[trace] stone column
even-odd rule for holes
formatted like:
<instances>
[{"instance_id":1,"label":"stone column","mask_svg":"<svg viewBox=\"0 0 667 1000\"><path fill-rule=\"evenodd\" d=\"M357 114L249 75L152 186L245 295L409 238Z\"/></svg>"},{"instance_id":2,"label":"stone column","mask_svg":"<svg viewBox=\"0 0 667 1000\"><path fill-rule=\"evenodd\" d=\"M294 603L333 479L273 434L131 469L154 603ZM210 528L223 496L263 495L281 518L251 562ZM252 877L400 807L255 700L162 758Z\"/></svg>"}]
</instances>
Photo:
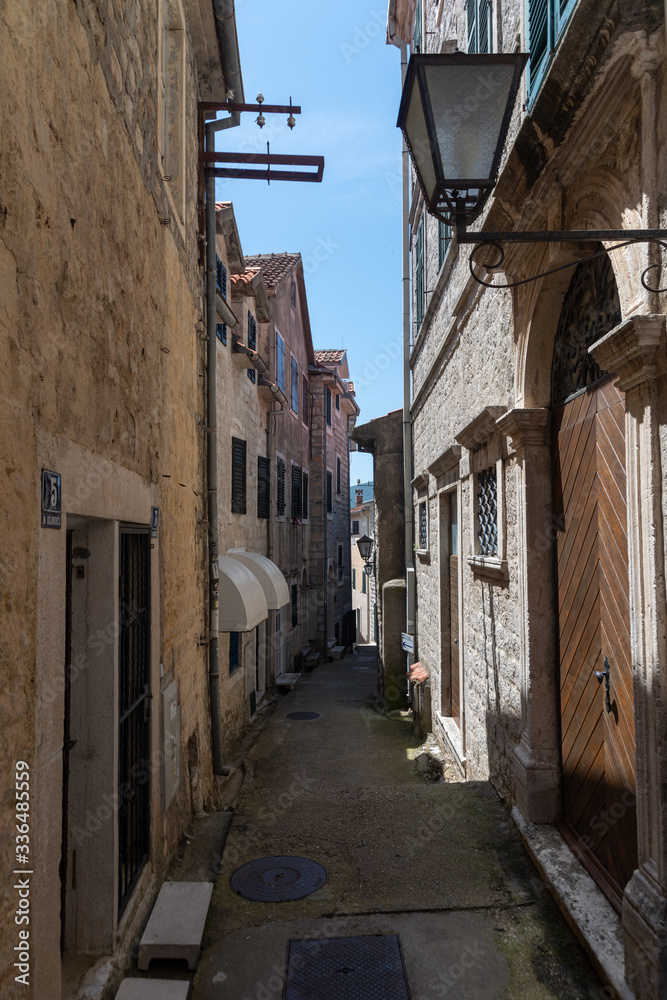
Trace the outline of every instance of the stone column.
<instances>
[{"instance_id":1,"label":"stone column","mask_svg":"<svg viewBox=\"0 0 667 1000\"><path fill-rule=\"evenodd\" d=\"M553 520L551 464L551 453L546 436L548 413L547 408L517 409L509 411L497 420L497 427L510 439L509 452L517 457L519 580L522 637L521 646L521 693L523 732L520 743L515 749L513 763L516 779L516 804L523 816L532 823L553 823L561 812L558 677L557 609L554 558L555 526Z\"/></svg>"},{"instance_id":2,"label":"stone column","mask_svg":"<svg viewBox=\"0 0 667 1000\"><path fill-rule=\"evenodd\" d=\"M625 890L623 905L626 979L637 1000L654 1000L667 995L667 753L667 618L665 585L664 464L660 438L665 429L661 416L665 410L665 317L661 315L635 315L626 320L589 348L591 353L602 369L618 375L617 387L625 392L628 501L628 532L632 661L634 678L638 844L638 866Z\"/></svg>"}]
</instances>

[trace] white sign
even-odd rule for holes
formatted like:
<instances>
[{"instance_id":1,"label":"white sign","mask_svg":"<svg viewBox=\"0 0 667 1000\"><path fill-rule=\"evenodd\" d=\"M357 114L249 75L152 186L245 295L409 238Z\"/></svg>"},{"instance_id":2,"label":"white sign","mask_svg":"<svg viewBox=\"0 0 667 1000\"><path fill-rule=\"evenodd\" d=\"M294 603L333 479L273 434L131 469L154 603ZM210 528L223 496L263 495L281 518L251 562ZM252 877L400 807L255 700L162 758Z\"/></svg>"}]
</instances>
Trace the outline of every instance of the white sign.
<instances>
[{"instance_id":1,"label":"white sign","mask_svg":"<svg viewBox=\"0 0 667 1000\"><path fill-rule=\"evenodd\" d=\"M402 649L407 652L414 653L414 636L402 632Z\"/></svg>"}]
</instances>

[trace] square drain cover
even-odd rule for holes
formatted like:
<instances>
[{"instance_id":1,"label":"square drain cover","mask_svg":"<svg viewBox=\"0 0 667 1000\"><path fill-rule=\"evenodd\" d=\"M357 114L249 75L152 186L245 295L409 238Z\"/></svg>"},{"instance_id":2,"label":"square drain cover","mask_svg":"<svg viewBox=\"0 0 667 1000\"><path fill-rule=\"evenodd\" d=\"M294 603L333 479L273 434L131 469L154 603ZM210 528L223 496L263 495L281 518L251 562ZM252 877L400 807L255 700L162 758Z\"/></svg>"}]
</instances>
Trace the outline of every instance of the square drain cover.
<instances>
[{"instance_id":1,"label":"square drain cover","mask_svg":"<svg viewBox=\"0 0 667 1000\"><path fill-rule=\"evenodd\" d=\"M309 939L292 940L288 944L284 1000L410 1000L398 935L368 935L347 938Z\"/></svg>"}]
</instances>

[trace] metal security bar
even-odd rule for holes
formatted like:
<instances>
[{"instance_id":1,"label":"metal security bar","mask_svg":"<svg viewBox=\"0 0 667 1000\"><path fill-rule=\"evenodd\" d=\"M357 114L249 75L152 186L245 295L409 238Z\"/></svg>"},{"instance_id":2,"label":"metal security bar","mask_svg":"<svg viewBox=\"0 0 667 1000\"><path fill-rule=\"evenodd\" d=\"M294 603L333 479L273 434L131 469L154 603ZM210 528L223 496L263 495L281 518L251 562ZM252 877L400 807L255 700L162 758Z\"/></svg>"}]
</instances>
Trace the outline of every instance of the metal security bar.
<instances>
[{"instance_id":1,"label":"metal security bar","mask_svg":"<svg viewBox=\"0 0 667 1000\"><path fill-rule=\"evenodd\" d=\"M150 537L147 529L120 529L120 572L119 589L120 611L119 666L119 731L118 888L119 914L123 910L149 854L150 800L151 773L150 768Z\"/></svg>"},{"instance_id":2,"label":"metal security bar","mask_svg":"<svg viewBox=\"0 0 667 1000\"><path fill-rule=\"evenodd\" d=\"M495 467L491 466L480 473L478 479L479 483L478 496L478 536L481 555L497 556L497 476Z\"/></svg>"}]
</instances>

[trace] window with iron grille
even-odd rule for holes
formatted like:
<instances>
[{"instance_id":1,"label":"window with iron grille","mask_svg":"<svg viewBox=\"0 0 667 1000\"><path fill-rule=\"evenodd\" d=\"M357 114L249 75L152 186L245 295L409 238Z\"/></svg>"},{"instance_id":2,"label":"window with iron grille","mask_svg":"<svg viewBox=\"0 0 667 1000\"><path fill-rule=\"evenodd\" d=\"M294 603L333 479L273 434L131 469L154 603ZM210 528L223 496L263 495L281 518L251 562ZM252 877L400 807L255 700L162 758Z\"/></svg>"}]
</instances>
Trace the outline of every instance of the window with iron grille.
<instances>
[{"instance_id":1,"label":"window with iron grille","mask_svg":"<svg viewBox=\"0 0 667 1000\"><path fill-rule=\"evenodd\" d=\"M530 56L528 66L528 90L530 101L536 95L548 69L553 52L576 5L579 0L527 0L527 46Z\"/></svg>"},{"instance_id":2,"label":"window with iron grille","mask_svg":"<svg viewBox=\"0 0 667 1000\"><path fill-rule=\"evenodd\" d=\"M294 628L298 623L298 588L297 584L291 584L291 624Z\"/></svg>"},{"instance_id":3,"label":"window with iron grille","mask_svg":"<svg viewBox=\"0 0 667 1000\"><path fill-rule=\"evenodd\" d=\"M309 477L308 473L304 471L302 475L302 519L308 519L309 507Z\"/></svg>"},{"instance_id":4,"label":"window with iron grille","mask_svg":"<svg viewBox=\"0 0 667 1000\"><path fill-rule=\"evenodd\" d=\"M232 441L231 484L231 509L233 513L246 514L246 463L247 441L233 437Z\"/></svg>"},{"instance_id":5,"label":"window with iron grille","mask_svg":"<svg viewBox=\"0 0 667 1000\"><path fill-rule=\"evenodd\" d=\"M216 255L216 288L220 293L223 298L226 298L227 292L227 272L220 258Z\"/></svg>"},{"instance_id":6,"label":"window with iron grille","mask_svg":"<svg viewBox=\"0 0 667 1000\"><path fill-rule=\"evenodd\" d=\"M425 279L424 254L424 222L421 218L417 232L415 254L415 285L416 307L416 325L418 330L424 318L425 308L425 288L424 283Z\"/></svg>"},{"instance_id":7,"label":"window with iron grille","mask_svg":"<svg viewBox=\"0 0 667 1000\"><path fill-rule=\"evenodd\" d=\"M492 51L492 7L491 0L467 0L467 50L469 54L480 53L488 53Z\"/></svg>"},{"instance_id":8,"label":"window with iron grille","mask_svg":"<svg viewBox=\"0 0 667 1000\"><path fill-rule=\"evenodd\" d=\"M326 479L326 505L327 513L333 513L333 473L327 470Z\"/></svg>"},{"instance_id":9,"label":"window with iron grille","mask_svg":"<svg viewBox=\"0 0 667 1000\"><path fill-rule=\"evenodd\" d=\"M341 494L342 467L340 458L337 458L336 471L336 490L337 496Z\"/></svg>"},{"instance_id":10,"label":"window with iron grille","mask_svg":"<svg viewBox=\"0 0 667 1000\"><path fill-rule=\"evenodd\" d=\"M495 466L491 466L478 474L478 533L479 551L480 555L496 556L498 552L497 497L497 475Z\"/></svg>"},{"instance_id":11,"label":"window with iron grille","mask_svg":"<svg viewBox=\"0 0 667 1000\"><path fill-rule=\"evenodd\" d=\"M304 374L302 377L302 417L303 421L307 426L309 423L308 389L308 382L307 378Z\"/></svg>"},{"instance_id":12,"label":"window with iron grille","mask_svg":"<svg viewBox=\"0 0 667 1000\"><path fill-rule=\"evenodd\" d=\"M418 512L419 516L418 522L419 540L418 548L423 551L427 550L428 546L428 515L427 504L426 500L419 503L419 508Z\"/></svg>"},{"instance_id":13,"label":"window with iron grille","mask_svg":"<svg viewBox=\"0 0 667 1000\"><path fill-rule=\"evenodd\" d=\"M285 342L281 335L276 330L276 385L285 393Z\"/></svg>"},{"instance_id":14,"label":"window with iron grille","mask_svg":"<svg viewBox=\"0 0 667 1000\"><path fill-rule=\"evenodd\" d=\"M257 349L257 341L256 322L250 311L248 311L248 341L247 346L255 352ZM247 370L247 376L251 382L256 383L256 370L253 368Z\"/></svg>"},{"instance_id":15,"label":"window with iron grille","mask_svg":"<svg viewBox=\"0 0 667 1000\"><path fill-rule=\"evenodd\" d=\"M332 398L331 389L328 387L326 387L325 392L326 414L326 421L329 426L331 426L332 420Z\"/></svg>"},{"instance_id":16,"label":"window with iron grille","mask_svg":"<svg viewBox=\"0 0 667 1000\"><path fill-rule=\"evenodd\" d=\"M258 456L258 477L257 500L257 518L268 518L270 513L270 459L262 456Z\"/></svg>"},{"instance_id":17,"label":"window with iron grille","mask_svg":"<svg viewBox=\"0 0 667 1000\"><path fill-rule=\"evenodd\" d=\"M292 517L297 518L302 518L302 476L300 467L293 464L291 471L292 488L291 503L291 509Z\"/></svg>"},{"instance_id":18,"label":"window with iron grille","mask_svg":"<svg viewBox=\"0 0 667 1000\"><path fill-rule=\"evenodd\" d=\"M422 28L422 0L418 0L415 15L413 35L413 53L420 53L422 50L422 41L423 37Z\"/></svg>"},{"instance_id":19,"label":"window with iron grille","mask_svg":"<svg viewBox=\"0 0 667 1000\"><path fill-rule=\"evenodd\" d=\"M352 535L357 535L360 533L359 530L359 520L353 520L352 523Z\"/></svg>"},{"instance_id":20,"label":"window with iron grille","mask_svg":"<svg viewBox=\"0 0 667 1000\"><path fill-rule=\"evenodd\" d=\"M229 673L232 674L240 666L240 644L239 639L240 637L238 632L231 632L229 635Z\"/></svg>"},{"instance_id":21,"label":"window with iron grille","mask_svg":"<svg viewBox=\"0 0 667 1000\"><path fill-rule=\"evenodd\" d=\"M298 413L299 388L298 371L298 362L296 358L292 357L291 362L291 408L294 413Z\"/></svg>"},{"instance_id":22,"label":"window with iron grille","mask_svg":"<svg viewBox=\"0 0 667 1000\"><path fill-rule=\"evenodd\" d=\"M284 459L279 456L276 460L277 488L276 493L276 512L278 516L284 516L286 507L285 498L285 483L286 467Z\"/></svg>"},{"instance_id":23,"label":"window with iron grille","mask_svg":"<svg viewBox=\"0 0 667 1000\"><path fill-rule=\"evenodd\" d=\"M438 269L441 269L445 259L447 251L451 243L452 232L450 226L441 220L438 220Z\"/></svg>"}]
</instances>

